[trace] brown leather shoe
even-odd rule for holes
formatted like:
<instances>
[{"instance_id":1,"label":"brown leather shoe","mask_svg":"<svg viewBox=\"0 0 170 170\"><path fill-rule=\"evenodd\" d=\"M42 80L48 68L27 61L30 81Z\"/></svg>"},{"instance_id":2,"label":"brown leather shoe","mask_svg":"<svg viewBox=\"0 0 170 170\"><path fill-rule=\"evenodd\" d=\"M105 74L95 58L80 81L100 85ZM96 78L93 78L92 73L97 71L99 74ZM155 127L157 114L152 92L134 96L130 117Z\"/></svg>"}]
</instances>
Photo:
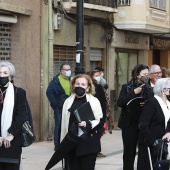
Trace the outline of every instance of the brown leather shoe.
<instances>
[{"instance_id":1,"label":"brown leather shoe","mask_svg":"<svg viewBox=\"0 0 170 170\"><path fill-rule=\"evenodd\" d=\"M105 157L107 156L101 153L99 153L98 152L97 157Z\"/></svg>"}]
</instances>

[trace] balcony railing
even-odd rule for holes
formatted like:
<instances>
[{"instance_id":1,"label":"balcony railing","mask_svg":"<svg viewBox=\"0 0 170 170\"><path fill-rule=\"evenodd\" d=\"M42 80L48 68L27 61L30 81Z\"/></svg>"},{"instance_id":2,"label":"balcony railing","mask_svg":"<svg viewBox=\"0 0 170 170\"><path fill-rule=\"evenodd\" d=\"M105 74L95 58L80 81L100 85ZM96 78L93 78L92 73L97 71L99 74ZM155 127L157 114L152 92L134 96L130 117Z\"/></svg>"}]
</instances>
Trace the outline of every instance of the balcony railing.
<instances>
[{"instance_id":1,"label":"balcony railing","mask_svg":"<svg viewBox=\"0 0 170 170\"><path fill-rule=\"evenodd\" d=\"M150 7L155 8L162 10L166 10L166 0L150 0Z\"/></svg>"},{"instance_id":2,"label":"balcony railing","mask_svg":"<svg viewBox=\"0 0 170 170\"><path fill-rule=\"evenodd\" d=\"M84 0L84 3L87 3L95 5L99 5L107 7L117 8L117 1L119 0ZM75 2L78 0L73 0L71 1Z\"/></svg>"},{"instance_id":3,"label":"balcony railing","mask_svg":"<svg viewBox=\"0 0 170 170\"><path fill-rule=\"evenodd\" d=\"M130 0L118 0L117 5L120 6L129 6L130 4Z\"/></svg>"}]
</instances>

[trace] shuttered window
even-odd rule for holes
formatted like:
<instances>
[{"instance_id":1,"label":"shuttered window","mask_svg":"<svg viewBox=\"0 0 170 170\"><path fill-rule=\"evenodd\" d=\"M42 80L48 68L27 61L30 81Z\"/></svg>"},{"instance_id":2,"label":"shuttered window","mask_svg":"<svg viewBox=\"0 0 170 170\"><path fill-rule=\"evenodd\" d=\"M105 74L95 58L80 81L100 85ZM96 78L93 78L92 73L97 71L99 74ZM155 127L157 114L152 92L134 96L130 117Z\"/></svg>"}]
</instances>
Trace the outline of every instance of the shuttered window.
<instances>
[{"instance_id":1,"label":"shuttered window","mask_svg":"<svg viewBox=\"0 0 170 170\"><path fill-rule=\"evenodd\" d=\"M54 62L53 60L54 66L53 64L54 76L57 73L61 72L60 71L59 69L61 64L65 63L69 64L72 70L73 71L74 71L76 64L76 47L70 46L62 46L54 45L54 49L53 53L54 59L53 57Z\"/></svg>"},{"instance_id":2,"label":"shuttered window","mask_svg":"<svg viewBox=\"0 0 170 170\"><path fill-rule=\"evenodd\" d=\"M90 48L90 61L101 61L102 59L102 49L96 48Z\"/></svg>"},{"instance_id":3,"label":"shuttered window","mask_svg":"<svg viewBox=\"0 0 170 170\"><path fill-rule=\"evenodd\" d=\"M11 38L10 29L10 25L5 23L0 23L0 60L9 60L11 56Z\"/></svg>"}]
</instances>

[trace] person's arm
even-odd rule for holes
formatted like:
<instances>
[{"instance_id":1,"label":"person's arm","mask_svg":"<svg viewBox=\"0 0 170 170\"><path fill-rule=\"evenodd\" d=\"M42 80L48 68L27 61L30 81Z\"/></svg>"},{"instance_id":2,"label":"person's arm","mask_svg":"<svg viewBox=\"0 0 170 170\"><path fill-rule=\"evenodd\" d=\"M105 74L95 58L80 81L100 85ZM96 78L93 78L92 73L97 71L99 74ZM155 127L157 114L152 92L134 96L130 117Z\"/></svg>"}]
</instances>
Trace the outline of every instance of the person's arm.
<instances>
[{"instance_id":1,"label":"person's arm","mask_svg":"<svg viewBox=\"0 0 170 170\"><path fill-rule=\"evenodd\" d=\"M14 136L14 137L18 135L21 132L23 124L26 120L25 106L26 98L26 94L25 90L21 89L22 88L17 88L17 92L13 92L16 93L15 96L16 97L14 106L14 110L12 123L9 129L8 128L8 132Z\"/></svg>"},{"instance_id":2,"label":"person's arm","mask_svg":"<svg viewBox=\"0 0 170 170\"><path fill-rule=\"evenodd\" d=\"M54 110L57 105L57 101L56 96L57 94L55 93L57 93L55 88L56 88L54 83L55 82L51 81L46 91L46 94L48 99L50 103L52 108L53 108Z\"/></svg>"},{"instance_id":3,"label":"person's arm","mask_svg":"<svg viewBox=\"0 0 170 170\"><path fill-rule=\"evenodd\" d=\"M155 138L151 132L151 131L150 127L152 123L153 118L154 114L155 116L156 108L154 104L151 100L148 100L145 104L143 108L143 110L141 115L139 119L139 126L138 124L141 133L145 141L148 145L153 146L155 141L156 141L156 136Z\"/></svg>"},{"instance_id":4,"label":"person's arm","mask_svg":"<svg viewBox=\"0 0 170 170\"><path fill-rule=\"evenodd\" d=\"M119 97L117 101L117 104L118 106L123 108L124 107L125 107L128 102L132 99L136 97L136 95L133 89L131 92L127 93L127 85L125 84L121 86L123 87L122 88L120 92Z\"/></svg>"},{"instance_id":5,"label":"person's arm","mask_svg":"<svg viewBox=\"0 0 170 170\"><path fill-rule=\"evenodd\" d=\"M103 127L104 123L103 114L102 109L100 103L98 99L94 97L93 99L94 100L89 103L91 104L95 119L95 120L90 121L91 126L91 130L92 130L94 131L99 129Z\"/></svg>"}]
</instances>

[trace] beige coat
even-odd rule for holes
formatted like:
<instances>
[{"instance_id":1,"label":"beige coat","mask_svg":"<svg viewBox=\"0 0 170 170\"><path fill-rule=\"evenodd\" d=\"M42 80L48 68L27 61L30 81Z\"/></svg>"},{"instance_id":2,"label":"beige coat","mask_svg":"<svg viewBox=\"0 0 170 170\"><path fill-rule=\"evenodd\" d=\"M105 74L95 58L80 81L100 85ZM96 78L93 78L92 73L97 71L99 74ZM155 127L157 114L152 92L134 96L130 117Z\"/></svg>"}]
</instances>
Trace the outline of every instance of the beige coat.
<instances>
[{"instance_id":1,"label":"beige coat","mask_svg":"<svg viewBox=\"0 0 170 170\"><path fill-rule=\"evenodd\" d=\"M62 141L66 134L67 134L68 130L69 120L70 116L70 112L68 110L72 105L75 98L75 94L72 94L69 98L68 97L64 103L62 113L61 130L61 136L60 140ZM100 118L104 117L103 116L103 115L100 103L98 99L92 95L90 94L86 94L86 98L88 102L89 101L92 108L94 114L95 120L93 120L91 121L92 127L93 128L100 122Z\"/></svg>"}]
</instances>

